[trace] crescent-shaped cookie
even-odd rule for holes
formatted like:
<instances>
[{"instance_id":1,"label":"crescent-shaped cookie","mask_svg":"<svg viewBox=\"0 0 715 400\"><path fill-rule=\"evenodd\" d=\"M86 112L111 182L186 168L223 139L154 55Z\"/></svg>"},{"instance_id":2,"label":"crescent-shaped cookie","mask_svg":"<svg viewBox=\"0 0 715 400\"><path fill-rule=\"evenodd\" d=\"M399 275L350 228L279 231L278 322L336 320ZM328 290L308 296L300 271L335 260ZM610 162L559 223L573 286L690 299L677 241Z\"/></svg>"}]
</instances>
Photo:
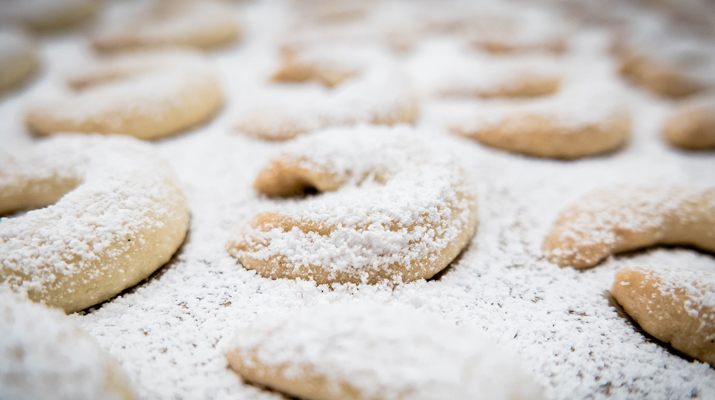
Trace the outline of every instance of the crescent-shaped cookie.
<instances>
[{"instance_id":1,"label":"crescent-shaped cookie","mask_svg":"<svg viewBox=\"0 0 715 400\"><path fill-rule=\"evenodd\" d=\"M26 122L32 133L39 135L46 135L63 132L122 134L144 139L152 139L176 133L209 119L218 112L224 101L218 76L208 61L200 54L187 51L138 53L111 57L74 73L68 77L68 82L76 91L59 98L40 101L30 107L26 114Z\"/></svg>"},{"instance_id":2,"label":"crescent-shaped cookie","mask_svg":"<svg viewBox=\"0 0 715 400\"><path fill-rule=\"evenodd\" d=\"M687 100L675 107L665 121L662 130L663 137L670 145L681 148L691 150L704 150L715 149L715 97L711 95Z\"/></svg>"},{"instance_id":3,"label":"crescent-shaped cookie","mask_svg":"<svg viewBox=\"0 0 715 400\"><path fill-rule=\"evenodd\" d=\"M509 104L483 105L473 110L468 117L453 123L450 127L451 132L477 141L488 146L508 151L532 156L563 159L573 159L596 155L614 150L624 145L630 135L630 113L618 99L618 94L607 90L581 90L577 88L558 93L552 97L539 98L524 104Z\"/></svg>"},{"instance_id":4,"label":"crescent-shaped cookie","mask_svg":"<svg viewBox=\"0 0 715 400\"><path fill-rule=\"evenodd\" d=\"M715 365L715 277L711 271L691 269L651 268L625 268L617 272L611 293L627 313L647 332L663 342L669 343L676 349L699 360Z\"/></svg>"},{"instance_id":5,"label":"crescent-shaped cookie","mask_svg":"<svg viewBox=\"0 0 715 400\"><path fill-rule=\"evenodd\" d=\"M659 244L672 245L691 245L707 251L715 252L715 189L702 190L684 186L669 185L657 186L633 186L619 185L614 187L598 190L587 194L561 213L544 243L544 251L550 261L563 267L590 268L603 259L613 254Z\"/></svg>"},{"instance_id":6,"label":"crescent-shaped cookie","mask_svg":"<svg viewBox=\"0 0 715 400\"><path fill-rule=\"evenodd\" d=\"M303 134L331 127L364 124L392 125L400 123L412 123L416 119L418 106L416 97L405 75L392 59L378 51L327 47L318 47L285 56L283 67L274 75L274 80L292 82L317 81L329 87L338 86L327 93L270 106L260 106L246 112L238 121L236 129L246 135L266 140L287 140Z\"/></svg>"},{"instance_id":7,"label":"crescent-shaped cookie","mask_svg":"<svg viewBox=\"0 0 715 400\"><path fill-rule=\"evenodd\" d=\"M205 0L155 0L141 13L125 23L111 26L96 33L92 42L95 49L102 51L124 51L129 50L180 47L199 49L208 49L223 46L236 40L240 31L238 22L234 15L234 9L228 5L219 1Z\"/></svg>"},{"instance_id":8,"label":"crescent-shaped cookie","mask_svg":"<svg viewBox=\"0 0 715 400\"><path fill-rule=\"evenodd\" d=\"M275 211L258 214L238 231L228 243L228 251L246 267L266 277L314 280L317 284L336 283L376 283L381 281L406 282L429 278L446 267L462 250L473 236L478 217L476 195L463 170L440 140L433 136L403 127L366 127L326 130L298 141L261 170L254 184L256 191L271 196L291 196L311 190L324 193L281 207Z\"/></svg>"},{"instance_id":9,"label":"crescent-shaped cookie","mask_svg":"<svg viewBox=\"0 0 715 400\"><path fill-rule=\"evenodd\" d=\"M289 395L312 400L346 399L355 400L381 399L390 400L486 399L497 400L532 400L544 398L543 389L523 369L518 359L504 350L478 330L457 327L435 315L406 306L357 301L312 307L285 315L264 315L252 323L239 329L229 346L228 355L229 364L243 379L279 390Z\"/></svg>"},{"instance_id":10,"label":"crescent-shaped cookie","mask_svg":"<svg viewBox=\"0 0 715 400\"><path fill-rule=\"evenodd\" d=\"M68 313L81 310L106 300L141 281L170 260L183 241L188 227L188 210L176 176L154 148L133 138L74 135L58 135L24 151L4 155L0 160L0 215L22 210L35 209L22 215L0 219L0 283L19 291L27 292L29 298L63 310Z\"/></svg>"},{"instance_id":11,"label":"crescent-shaped cookie","mask_svg":"<svg viewBox=\"0 0 715 400\"><path fill-rule=\"evenodd\" d=\"M17 29L2 28L0 31L0 93L18 86L26 82L29 78L33 76L39 65L39 58L36 46L27 34Z\"/></svg>"}]
</instances>

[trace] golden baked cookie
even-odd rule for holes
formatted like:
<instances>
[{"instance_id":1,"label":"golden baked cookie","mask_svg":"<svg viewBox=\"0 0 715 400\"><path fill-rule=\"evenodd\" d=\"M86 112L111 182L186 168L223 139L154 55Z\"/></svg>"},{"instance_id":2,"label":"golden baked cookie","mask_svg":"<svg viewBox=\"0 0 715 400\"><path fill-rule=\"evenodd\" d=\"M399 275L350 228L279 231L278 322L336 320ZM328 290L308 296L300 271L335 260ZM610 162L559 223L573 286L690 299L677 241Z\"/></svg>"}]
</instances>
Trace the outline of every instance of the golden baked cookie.
<instances>
[{"instance_id":1,"label":"golden baked cookie","mask_svg":"<svg viewBox=\"0 0 715 400\"><path fill-rule=\"evenodd\" d=\"M246 268L255 270L264 277L314 280L317 284L350 282L372 284L385 280L399 283L429 278L443 269L460 253L473 236L478 217L476 194L464 171L438 138L404 127L365 127L327 130L298 140L261 170L254 184L256 191L271 196L292 196L316 190L320 195L286 205L275 211L258 214L235 234L228 243L228 251Z\"/></svg>"},{"instance_id":2,"label":"golden baked cookie","mask_svg":"<svg viewBox=\"0 0 715 400\"><path fill-rule=\"evenodd\" d=\"M652 186L633 186L620 185L587 193L573 205L562 212L544 243L544 251L550 261L562 267L589 268L613 254L659 244L672 245L691 245L707 251L715 252L715 189L703 190L689 187L672 185Z\"/></svg>"},{"instance_id":3,"label":"golden baked cookie","mask_svg":"<svg viewBox=\"0 0 715 400\"><path fill-rule=\"evenodd\" d=\"M63 132L118 134L130 135L142 139L151 139L176 133L205 121L215 115L223 104L223 96L218 76L208 61L201 54L185 51L135 53L108 58L74 73L67 81L76 91L63 98L39 101L28 109L25 121L33 134L45 135Z\"/></svg>"},{"instance_id":4,"label":"golden baked cookie","mask_svg":"<svg viewBox=\"0 0 715 400\"><path fill-rule=\"evenodd\" d=\"M687 100L677 105L667 118L664 123L662 130L663 136L668 143L673 146L690 150L702 150L715 149L715 98L711 95Z\"/></svg>"},{"instance_id":5,"label":"golden baked cookie","mask_svg":"<svg viewBox=\"0 0 715 400\"><path fill-rule=\"evenodd\" d=\"M0 22L21 24L34 30L44 31L67 28L91 19L97 12L102 4L103 0L3 0L1 4Z\"/></svg>"},{"instance_id":6,"label":"golden baked cookie","mask_svg":"<svg viewBox=\"0 0 715 400\"><path fill-rule=\"evenodd\" d=\"M618 93L608 91L568 89L551 97L540 98L524 104L506 104L484 105L473 110L468 118L452 123L449 129L454 133L477 141L485 145L508 151L532 156L562 159L573 159L591 156L615 150L624 145L630 136L631 126L630 113L618 99Z\"/></svg>"},{"instance_id":7,"label":"golden baked cookie","mask_svg":"<svg viewBox=\"0 0 715 400\"><path fill-rule=\"evenodd\" d=\"M691 269L645 268L626 268L618 271L611 291L614 297L623 308L645 331L661 341L669 343L676 349L701 361L715 365L715 289L715 277L712 271Z\"/></svg>"},{"instance_id":8,"label":"golden baked cookie","mask_svg":"<svg viewBox=\"0 0 715 400\"><path fill-rule=\"evenodd\" d=\"M339 85L328 93L310 96L269 106L259 106L248 111L240 117L236 127L237 131L252 137L267 140L287 140L306 133L330 127L363 124L393 125L400 123L413 123L417 115L417 99L404 73L391 58L377 51L339 47L319 47L286 56L284 65L274 76L274 80L292 82L317 81L329 87Z\"/></svg>"},{"instance_id":9,"label":"golden baked cookie","mask_svg":"<svg viewBox=\"0 0 715 400\"><path fill-rule=\"evenodd\" d=\"M154 0L149 8L125 23L103 29L96 33L92 42L95 49L102 51L114 51L174 47L185 47L201 49L208 49L224 46L236 40L240 32L239 24L236 18L234 9L228 5L219 1L203 0Z\"/></svg>"},{"instance_id":10,"label":"golden baked cookie","mask_svg":"<svg viewBox=\"0 0 715 400\"><path fill-rule=\"evenodd\" d=\"M4 155L0 160L0 215L16 211L36 209L18 216L0 219L0 284L28 293L28 298L63 310L68 313L81 310L106 300L141 281L170 260L183 241L188 227L189 214L178 180L167 162L162 159L154 148L132 138L77 135L58 135L21 152Z\"/></svg>"},{"instance_id":11,"label":"golden baked cookie","mask_svg":"<svg viewBox=\"0 0 715 400\"><path fill-rule=\"evenodd\" d=\"M495 7L485 7L484 11L475 17L474 22L469 25L467 30L470 34L472 45L480 50L496 54L506 54L530 52L552 53L556 54L564 52L568 46L569 25L565 19L559 17L558 13L544 9L521 6L510 6L500 4Z\"/></svg>"},{"instance_id":12,"label":"golden baked cookie","mask_svg":"<svg viewBox=\"0 0 715 400\"><path fill-rule=\"evenodd\" d=\"M614 47L621 74L632 82L662 96L671 97L682 97L703 91L715 83L712 72L715 67L715 47L710 39L685 34L664 24L652 24L642 27L634 26L632 30L623 35Z\"/></svg>"},{"instance_id":13,"label":"golden baked cookie","mask_svg":"<svg viewBox=\"0 0 715 400\"><path fill-rule=\"evenodd\" d=\"M38 68L39 62L39 56L35 45L28 35L20 30L7 28L2 28L0 31L0 93L18 86L24 83L32 77Z\"/></svg>"},{"instance_id":14,"label":"golden baked cookie","mask_svg":"<svg viewBox=\"0 0 715 400\"><path fill-rule=\"evenodd\" d=\"M408 399L416 400L461 399L521 400L544 399L543 389L524 370L517 358L502 349L479 330L461 328L430 313L405 306L358 301L311 307L284 315L263 315L252 323L239 329L229 346L228 357L230 366L245 380L279 390L291 396L313 400L345 399L356 400L381 399L389 400Z\"/></svg>"},{"instance_id":15,"label":"golden baked cookie","mask_svg":"<svg viewBox=\"0 0 715 400\"><path fill-rule=\"evenodd\" d=\"M16 294L0 289L0 374L0 399L94 400L98 399L133 400L137 398L134 393L129 380L120 366L94 339L60 311L47 308L29 301Z\"/></svg>"}]
</instances>

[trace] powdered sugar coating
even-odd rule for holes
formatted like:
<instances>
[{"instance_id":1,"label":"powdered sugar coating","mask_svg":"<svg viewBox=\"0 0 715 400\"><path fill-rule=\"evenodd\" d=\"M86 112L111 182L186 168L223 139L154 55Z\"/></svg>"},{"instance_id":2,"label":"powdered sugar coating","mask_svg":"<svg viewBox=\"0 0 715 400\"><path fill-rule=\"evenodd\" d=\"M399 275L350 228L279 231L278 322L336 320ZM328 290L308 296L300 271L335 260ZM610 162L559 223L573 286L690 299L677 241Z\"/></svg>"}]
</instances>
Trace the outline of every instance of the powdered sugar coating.
<instances>
[{"instance_id":1,"label":"powdered sugar coating","mask_svg":"<svg viewBox=\"0 0 715 400\"><path fill-rule=\"evenodd\" d=\"M69 400L91 400L96 399L119 400L135 399L126 376L109 354L102 350L96 341L60 311L48 309L6 291L0 290L0 385L0 398L34 400L48 399Z\"/></svg>"},{"instance_id":2,"label":"powdered sugar coating","mask_svg":"<svg viewBox=\"0 0 715 400\"><path fill-rule=\"evenodd\" d=\"M429 277L439 270L433 265L442 263L440 254L474 227L476 220L476 192L466 180L466 174L447 149L448 145L432 135L405 127L385 128L364 126L359 128L326 130L301 139L291 145L282 158L297 160L297 167L329 175L341 189L281 207L277 212L277 221L284 217L306 227L318 226L320 229L291 227L288 231L277 222L275 226L249 224L240 230L229 245L229 252L243 261L245 257L268 262L276 260L273 268L294 269L298 275L301 269L315 267L331 271L329 281L342 280L335 274L346 273L364 282L374 282L377 276L395 279L395 274L411 281L415 277Z\"/></svg>"},{"instance_id":3,"label":"powdered sugar coating","mask_svg":"<svg viewBox=\"0 0 715 400\"><path fill-rule=\"evenodd\" d=\"M427 312L420 312L410 307L358 301L311 307L290 315L266 315L239 330L228 345L229 357L232 367L246 378L299 395L311 397L300 385L311 377L325 377L327 390L339 394L345 384L358 393L357 398L404 399L426 400L431 399L543 399L542 389L522 369L516 356L502 350L490 338L478 331L458 327ZM273 379L276 375L293 381L293 385L280 385ZM256 372L260 368L266 368L265 375Z\"/></svg>"}]
</instances>

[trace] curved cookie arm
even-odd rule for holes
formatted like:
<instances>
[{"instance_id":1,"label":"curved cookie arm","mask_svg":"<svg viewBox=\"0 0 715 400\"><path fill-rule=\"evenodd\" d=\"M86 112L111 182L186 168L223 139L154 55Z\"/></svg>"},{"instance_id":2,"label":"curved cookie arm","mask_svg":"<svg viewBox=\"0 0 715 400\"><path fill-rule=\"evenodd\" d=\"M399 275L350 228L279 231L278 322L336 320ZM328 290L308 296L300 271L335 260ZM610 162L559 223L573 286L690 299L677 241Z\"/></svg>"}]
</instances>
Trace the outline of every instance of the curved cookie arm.
<instances>
[{"instance_id":1,"label":"curved cookie arm","mask_svg":"<svg viewBox=\"0 0 715 400\"><path fill-rule=\"evenodd\" d=\"M662 129L663 136L670 145L681 148L692 150L704 150L715 149L715 97L708 98L699 98L688 101L676 107L668 117L665 122Z\"/></svg>"},{"instance_id":2,"label":"curved cookie arm","mask_svg":"<svg viewBox=\"0 0 715 400\"><path fill-rule=\"evenodd\" d=\"M711 271L679 271L657 270L642 268L626 268L617 272L612 289L613 296L629 315L647 332L663 342L671 343L674 348L699 360L715 365L715 285Z\"/></svg>"},{"instance_id":3,"label":"curved cookie arm","mask_svg":"<svg viewBox=\"0 0 715 400\"><path fill-rule=\"evenodd\" d=\"M603 259L613 254L659 244L690 245L709 251L715 251L715 189L702 191L678 186L660 187L629 187L621 185L587 194L574 205L562 212L544 243L544 251L550 261L563 267L590 268Z\"/></svg>"}]
</instances>

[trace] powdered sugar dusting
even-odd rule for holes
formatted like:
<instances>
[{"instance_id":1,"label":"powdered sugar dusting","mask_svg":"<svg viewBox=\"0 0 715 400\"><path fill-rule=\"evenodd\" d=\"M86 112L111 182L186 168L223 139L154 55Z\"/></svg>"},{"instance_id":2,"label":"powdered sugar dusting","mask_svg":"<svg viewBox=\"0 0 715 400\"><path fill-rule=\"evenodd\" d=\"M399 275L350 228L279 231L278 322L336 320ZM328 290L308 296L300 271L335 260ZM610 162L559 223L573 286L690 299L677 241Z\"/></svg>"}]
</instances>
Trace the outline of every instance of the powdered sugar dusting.
<instances>
[{"instance_id":1,"label":"powdered sugar dusting","mask_svg":"<svg viewBox=\"0 0 715 400\"><path fill-rule=\"evenodd\" d=\"M189 238L175 258L152 279L86 313L70 315L122 364L142 399L282 399L280 395L244 383L228 368L223 345L242 327L270 311L286 315L317 304L338 303L357 298L403 304L435 313L451 322L480 330L523 358L525 370L546 388L548 399L616 399L629 398L678 399L715 397L715 370L706 364L684 360L641 334L610 305L608 295L617 269L634 264L657 266L666 263L685 267L696 264L715 269L715 257L687 249L657 248L608 258L597 268L585 271L559 268L544 259L541 246L559 213L587 192L620 182L632 185L700 182L711 186L715 181L715 157L709 152L688 153L671 149L659 139L659 129L671 103L628 86L611 71L609 78L624 92L633 113L633 137L629 144L615 154L569 162L527 158L496 151L465 139L451 138L478 188L480 221L476 236L461 257L437 278L393 287L362 285L335 285L332 290L302 281L265 279L237 264L224 248L235 229L259 212L275 208L284 202L258 196L251 187L259 169L289 143L264 143L230 132L236 117L266 95L291 91L266 83L276 66L285 6L277 1L237 4L246 20L246 38L242 45L209 55L222 73L229 102L227 111L206 127L151 144L171 162L183 184L192 215ZM87 55L83 36L70 35L42 39L49 75L24 91L5 98L0 105L0 147L34 141L23 132L21 108L31 98L42 97L54 88L55 68ZM421 92L422 112L417 125L441 136L453 107L481 107L486 101L445 102ZM432 38L404 58L410 78L421 85L440 59L434 48L454 38ZM600 60L609 60L608 51L587 44L587 30L580 29L571 36L569 52L578 50ZM650 18L644 13L630 13L631 19ZM118 10L125 2L109 3Z\"/></svg>"}]
</instances>

